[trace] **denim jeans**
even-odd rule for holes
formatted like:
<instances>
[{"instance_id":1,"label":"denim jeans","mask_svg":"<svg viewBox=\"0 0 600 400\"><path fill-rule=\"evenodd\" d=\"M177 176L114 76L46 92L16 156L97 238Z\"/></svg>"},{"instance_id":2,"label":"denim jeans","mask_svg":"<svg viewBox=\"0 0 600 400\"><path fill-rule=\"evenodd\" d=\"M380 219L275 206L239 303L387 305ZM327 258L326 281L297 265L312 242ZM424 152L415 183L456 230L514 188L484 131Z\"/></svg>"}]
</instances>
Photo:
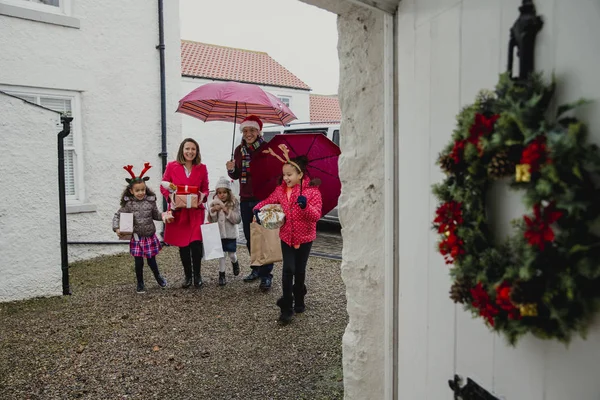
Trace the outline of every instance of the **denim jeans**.
<instances>
[{"instance_id":1,"label":"denim jeans","mask_svg":"<svg viewBox=\"0 0 600 400\"><path fill-rule=\"evenodd\" d=\"M244 234L246 241L246 245L248 249L249 254L251 253L250 234L250 224L254 217L253 209L259 201L243 201L240 203L240 207L243 229ZM273 264L268 264L260 267L253 267L252 266L253 270L257 269L258 275L263 279L267 278L272 279L273 275L272 274Z\"/></svg>"}]
</instances>

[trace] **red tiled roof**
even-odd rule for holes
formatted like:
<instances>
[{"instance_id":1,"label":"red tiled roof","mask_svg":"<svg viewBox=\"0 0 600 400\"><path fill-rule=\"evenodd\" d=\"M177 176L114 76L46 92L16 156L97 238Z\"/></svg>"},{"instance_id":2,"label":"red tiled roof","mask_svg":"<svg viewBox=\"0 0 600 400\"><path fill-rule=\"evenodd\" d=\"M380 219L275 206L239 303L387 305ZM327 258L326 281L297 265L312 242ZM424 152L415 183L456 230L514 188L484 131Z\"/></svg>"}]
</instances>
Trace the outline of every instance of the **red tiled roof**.
<instances>
[{"instance_id":1,"label":"red tiled roof","mask_svg":"<svg viewBox=\"0 0 600 400\"><path fill-rule=\"evenodd\" d=\"M312 122L341 121L341 110L339 105L338 96L315 95L311 94L310 97L310 121Z\"/></svg>"},{"instance_id":2,"label":"red tiled roof","mask_svg":"<svg viewBox=\"0 0 600 400\"><path fill-rule=\"evenodd\" d=\"M310 90L309 86L272 58L267 53L207 44L193 41L181 40L181 75L185 76L242 82Z\"/></svg>"}]
</instances>

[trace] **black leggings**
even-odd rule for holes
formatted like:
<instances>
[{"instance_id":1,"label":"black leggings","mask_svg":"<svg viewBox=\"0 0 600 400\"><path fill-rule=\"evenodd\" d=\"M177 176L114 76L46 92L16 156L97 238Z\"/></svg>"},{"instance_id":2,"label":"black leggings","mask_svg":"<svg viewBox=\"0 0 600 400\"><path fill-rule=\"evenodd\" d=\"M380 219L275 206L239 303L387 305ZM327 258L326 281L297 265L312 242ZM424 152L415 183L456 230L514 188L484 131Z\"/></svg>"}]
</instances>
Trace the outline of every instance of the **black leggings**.
<instances>
[{"instance_id":1,"label":"black leggings","mask_svg":"<svg viewBox=\"0 0 600 400\"><path fill-rule=\"evenodd\" d=\"M297 249L294 248L282 241L281 243L283 263L282 276L282 282L283 298L291 298L293 295L293 287L295 287L299 290L305 286L306 267L312 245L312 242L304 243Z\"/></svg>"},{"instance_id":2,"label":"black leggings","mask_svg":"<svg viewBox=\"0 0 600 400\"><path fill-rule=\"evenodd\" d=\"M144 258L140 256L135 256L135 267L136 277L139 284L144 282L143 274ZM159 276L158 266L155 257L147 258L147 262L155 277Z\"/></svg>"},{"instance_id":3,"label":"black leggings","mask_svg":"<svg viewBox=\"0 0 600 400\"><path fill-rule=\"evenodd\" d=\"M203 254L203 245L202 241L193 241L187 246L179 248L180 257L183 265L186 276L188 276L188 270L190 275L193 267L194 276L200 276L200 272L201 262Z\"/></svg>"}]
</instances>

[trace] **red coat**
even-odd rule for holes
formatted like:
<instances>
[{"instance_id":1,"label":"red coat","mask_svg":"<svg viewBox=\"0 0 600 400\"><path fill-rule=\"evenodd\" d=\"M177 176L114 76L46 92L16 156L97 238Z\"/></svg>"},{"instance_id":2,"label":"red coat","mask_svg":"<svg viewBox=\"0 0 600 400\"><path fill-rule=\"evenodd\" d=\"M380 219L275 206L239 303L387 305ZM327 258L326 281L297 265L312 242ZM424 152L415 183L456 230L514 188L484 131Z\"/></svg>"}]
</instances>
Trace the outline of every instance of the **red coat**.
<instances>
[{"instance_id":1,"label":"red coat","mask_svg":"<svg viewBox=\"0 0 600 400\"><path fill-rule=\"evenodd\" d=\"M209 191L208 173L205 164L193 165L189 179L185 173L185 167L177 161L172 161L167 164L162 180L179 185L198 186L199 192L204 194L204 198L198 209L178 209L173 212L174 217L174 221L165 225L164 241L170 245L181 247L187 246L193 241L202 241L202 236L200 226L204 223L205 217L205 204ZM161 186L161 192L169 202L169 191Z\"/></svg>"},{"instance_id":2,"label":"red coat","mask_svg":"<svg viewBox=\"0 0 600 400\"><path fill-rule=\"evenodd\" d=\"M280 204L285 215L285 223L280 229L280 239L291 247L316 240L316 229L317 221L321 218L322 206L322 200L320 191L317 187L309 186L308 182L304 181L302 189L302 193L307 199L307 205L305 209L301 209L297 203L297 199L300 194L300 185L293 186L289 200L287 196L287 185L283 183L266 199L257 204L253 210L258 210L268 204Z\"/></svg>"}]
</instances>

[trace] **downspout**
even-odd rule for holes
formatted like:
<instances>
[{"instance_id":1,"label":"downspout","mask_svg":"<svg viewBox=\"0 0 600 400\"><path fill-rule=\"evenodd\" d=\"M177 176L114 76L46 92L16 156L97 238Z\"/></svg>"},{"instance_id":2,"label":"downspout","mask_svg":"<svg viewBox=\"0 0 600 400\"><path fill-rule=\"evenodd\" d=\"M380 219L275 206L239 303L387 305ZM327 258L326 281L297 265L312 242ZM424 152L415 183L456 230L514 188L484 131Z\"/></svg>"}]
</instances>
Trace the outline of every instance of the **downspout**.
<instances>
[{"instance_id":1,"label":"downspout","mask_svg":"<svg viewBox=\"0 0 600 400\"><path fill-rule=\"evenodd\" d=\"M63 295L71 295L69 280L67 238L66 198L65 172L64 169L64 138L70 134L70 124L73 118L62 115L61 120L64 129L58 133L58 164L59 198L60 230L61 261L62 279L62 285Z\"/></svg>"},{"instance_id":2,"label":"downspout","mask_svg":"<svg viewBox=\"0 0 600 400\"><path fill-rule=\"evenodd\" d=\"M160 85L161 107L161 152L159 155L162 161L162 175L165 171L167 163L167 136L166 113L166 89L165 66L165 53L164 30L164 21L163 0L158 0L158 11L159 43L155 48L159 50L160 64ZM167 210L167 203L165 198L163 196L163 210ZM164 239L164 224L163 222L161 235Z\"/></svg>"}]
</instances>

